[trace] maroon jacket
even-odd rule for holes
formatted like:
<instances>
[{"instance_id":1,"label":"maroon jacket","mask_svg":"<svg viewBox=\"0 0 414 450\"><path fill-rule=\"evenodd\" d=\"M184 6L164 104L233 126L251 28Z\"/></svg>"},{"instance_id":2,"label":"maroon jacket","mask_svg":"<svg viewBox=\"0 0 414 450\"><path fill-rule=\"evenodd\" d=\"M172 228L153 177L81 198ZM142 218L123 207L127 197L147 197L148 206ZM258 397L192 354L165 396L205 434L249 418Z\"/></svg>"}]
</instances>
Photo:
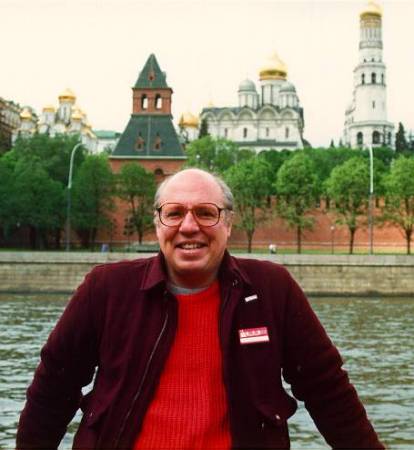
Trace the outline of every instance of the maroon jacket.
<instances>
[{"instance_id":1,"label":"maroon jacket","mask_svg":"<svg viewBox=\"0 0 414 450\"><path fill-rule=\"evenodd\" d=\"M96 266L87 276L74 295L41 352L41 360L27 394L27 402L21 415L17 436L17 448L56 449L66 431L67 425L80 406L84 414L74 441L74 449L130 449L140 430L144 416L153 395L172 343L177 325L177 303L167 289L163 256ZM219 273L222 302L220 318L220 336L223 358L223 379L227 394L233 448L253 449L264 448L290 448L287 421L296 411L296 401L286 393L282 386L281 375L290 383L295 397L303 401L322 435L333 448L384 448L367 418L366 413L342 366L341 357L326 334L300 288L284 268L271 262L234 258L226 252ZM269 342L241 344L238 330L267 327ZM93 390L83 398L80 388L91 382L97 366ZM251 295L257 295L257 299L245 301Z\"/></svg>"}]
</instances>

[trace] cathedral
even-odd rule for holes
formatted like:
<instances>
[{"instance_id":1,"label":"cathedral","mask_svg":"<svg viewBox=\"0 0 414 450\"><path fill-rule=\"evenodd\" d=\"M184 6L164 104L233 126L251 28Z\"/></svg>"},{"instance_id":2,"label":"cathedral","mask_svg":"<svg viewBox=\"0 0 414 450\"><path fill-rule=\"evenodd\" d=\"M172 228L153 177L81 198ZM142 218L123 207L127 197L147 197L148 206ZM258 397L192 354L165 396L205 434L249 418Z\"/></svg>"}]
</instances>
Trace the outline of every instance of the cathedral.
<instances>
[{"instance_id":1,"label":"cathedral","mask_svg":"<svg viewBox=\"0 0 414 450\"><path fill-rule=\"evenodd\" d=\"M210 106L203 109L200 117L201 121L206 121L208 126L208 133L214 137L226 138L233 141L242 148L248 148L257 152L272 149L280 150L285 149L293 150L303 148L304 144L303 137L304 122L303 109L300 105L295 86L287 80L287 68L284 62L274 53L259 72L259 93L254 81L247 79L241 82L238 88L238 106L218 107ZM198 123L191 114L185 113L180 122L181 133L189 142L197 136L196 129Z\"/></svg>"},{"instance_id":2,"label":"cathedral","mask_svg":"<svg viewBox=\"0 0 414 450\"><path fill-rule=\"evenodd\" d=\"M69 89L65 89L58 97L59 104L57 108L52 105L46 105L42 110L40 117L36 115L32 108L24 107L20 115L20 126L14 134L13 140L20 136L25 137L31 136L35 133L46 133L53 137L58 134L79 134L83 143L88 150L95 151L97 143L97 138L94 133L85 113L76 105L76 95Z\"/></svg>"},{"instance_id":3,"label":"cathedral","mask_svg":"<svg viewBox=\"0 0 414 450\"><path fill-rule=\"evenodd\" d=\"M354 148L389 146L394 149L394 125L387 120L386 85L386 67L383 61L382 20L382 11L379 5L371 0L361 13L360 18L359 60L354 70L354 86L352 100L345 113L345 119L343 139L345 145Z\"/></svg>"}]
</instances>

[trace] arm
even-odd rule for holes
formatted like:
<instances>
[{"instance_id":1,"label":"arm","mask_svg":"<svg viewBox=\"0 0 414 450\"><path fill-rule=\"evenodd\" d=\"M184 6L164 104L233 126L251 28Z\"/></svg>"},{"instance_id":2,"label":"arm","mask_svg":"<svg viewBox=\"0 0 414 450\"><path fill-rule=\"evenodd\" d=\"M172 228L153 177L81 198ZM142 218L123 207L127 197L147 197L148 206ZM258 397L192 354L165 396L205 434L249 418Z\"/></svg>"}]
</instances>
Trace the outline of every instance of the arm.
<instances>
[{"instance_id":1,"label":"arm","mask_svg":"<svg viewBox=\"0 0 414 450\"><path fill-rule=\"evenodd\" d=\"M307 409L319 430L329 445L336 449L384 449L367 417L366 412L354 388L350 382L347 373L342 367L343 363L338 351L330 340L311 307L303 292L293 279L290 279L290 286L286 314L285 333L287 337L284 349L284 379L291 384L293 394L300 400L304 401Z\"/></svg>"},{"instance_id":2,"label":"arm","mask_svg":"<svg viewBox=\"0 0 414 450\"><path fill-rule=\"evenodd\" d=\"M77 290L65 310L49 337L41 352L41 361L35 372L34 378L27 391L27 400L20 418L16 439L16 449L23 449L35 448L44 450L57 448L66 431L67 426L78 409L82 395L81 388L89 383L92 379L97 361L97 338L96 319L92 312L90 291L93 280L93 272L91 272Z\"/></svg>"}]
</instances>

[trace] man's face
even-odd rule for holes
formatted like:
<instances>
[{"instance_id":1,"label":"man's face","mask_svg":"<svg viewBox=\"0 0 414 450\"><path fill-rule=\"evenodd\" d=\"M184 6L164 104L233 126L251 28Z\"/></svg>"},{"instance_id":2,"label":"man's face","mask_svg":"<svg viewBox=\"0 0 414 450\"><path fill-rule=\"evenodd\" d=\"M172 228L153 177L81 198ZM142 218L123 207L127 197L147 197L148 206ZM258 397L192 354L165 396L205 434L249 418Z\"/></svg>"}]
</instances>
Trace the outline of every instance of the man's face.
<instances>
[{"instance_id":1,"label":"man's face","mask_svg":"<svg viewBox=\"0 0 414 450\"><path fill-rule=\"evenodd\" d=\"M209 227L199 226L191 212L187 213L181 225L174 227L165 226L156 217L156 231L160 246L166 260L170 282L182 287L203 287L211 283L215 278L224 253L231 230L231 222L225 211L221 211L220 221L216 225ZM183 204L188 209L200 203L214 203L221 208L224 208L223 192L212 176L196 170L189 170L180 173L167 183L160 196L160 205L167 202Z\"/></svg>"}]
</instances>

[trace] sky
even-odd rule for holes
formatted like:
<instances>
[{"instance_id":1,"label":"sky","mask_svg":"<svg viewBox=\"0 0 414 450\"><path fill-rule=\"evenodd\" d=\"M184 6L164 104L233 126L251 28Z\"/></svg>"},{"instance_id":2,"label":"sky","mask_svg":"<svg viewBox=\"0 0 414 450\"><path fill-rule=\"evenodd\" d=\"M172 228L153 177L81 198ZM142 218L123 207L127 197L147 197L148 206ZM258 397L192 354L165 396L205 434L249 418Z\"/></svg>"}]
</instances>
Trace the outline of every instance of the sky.
<instances>
[{"instance_id":1,"label":"sky","mask_svg":"<svg viewBox=\"0 0 414 450\"><path fill-rule=\"evenodd\" d=\"M238 84L248 77L258 85L258 73L269 55L275 50L288 67L288 80L295 84L305 118L304 137L314 146L328 146L333 138L336 144L342 135L345 110L352 97L353 70L358 61L359 14L367 3L359 0L326 1L233 0L0 0L0 36L1 48L0 97L34 107L39 114L45 104L58 104L57 96L67 87L77 95L77 103L87 114L93 129L124 130L132 110L132 87L149 55L154 53L173 90L172 109L174 124L178 123L181 114L187 110L196 115L211 102L216 106L236 106ZM385 0L380 3L383 9L383 23L384 61L387 66L388 120L396 124L401 121L407 130L414 129L414 88L413 22L414 0Z\"/></svg>"}]
</instances>

